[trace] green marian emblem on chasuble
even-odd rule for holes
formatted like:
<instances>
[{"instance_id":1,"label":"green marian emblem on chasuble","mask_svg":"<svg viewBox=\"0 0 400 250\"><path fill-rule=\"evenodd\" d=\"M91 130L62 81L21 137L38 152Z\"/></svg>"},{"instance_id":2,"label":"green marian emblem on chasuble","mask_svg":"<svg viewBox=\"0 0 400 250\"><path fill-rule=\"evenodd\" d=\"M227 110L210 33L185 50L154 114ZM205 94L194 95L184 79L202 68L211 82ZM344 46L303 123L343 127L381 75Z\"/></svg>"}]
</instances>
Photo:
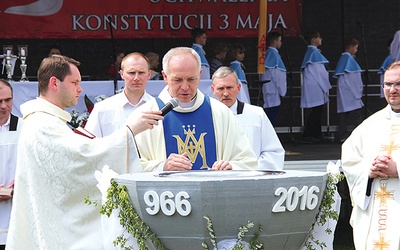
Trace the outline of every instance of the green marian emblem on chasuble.
<instances>
[{"instance_id":1,"label":"green marian emblem on chasuble","mask_svg":"<svg viewBox=\"0 0 400 250\"><path fill-rule=\"evenodd\" d=\"M177 141L178 153L180 154L184 154L182 153L187 152L189 160L190 160L193 164L196 160L199 153L202 158L202 165L200 169L207 169L209 168L206 161L206 156L204 138L207 133L205 132L200 134L200 136L198 140L195 136L195 126L196 128L195 124L191 130L189 124L186 131L185 126L182 126L184 133L186 136L184 142L182 139L179 135L173 135L173 136Z\"/></svg>"}]
</instances>

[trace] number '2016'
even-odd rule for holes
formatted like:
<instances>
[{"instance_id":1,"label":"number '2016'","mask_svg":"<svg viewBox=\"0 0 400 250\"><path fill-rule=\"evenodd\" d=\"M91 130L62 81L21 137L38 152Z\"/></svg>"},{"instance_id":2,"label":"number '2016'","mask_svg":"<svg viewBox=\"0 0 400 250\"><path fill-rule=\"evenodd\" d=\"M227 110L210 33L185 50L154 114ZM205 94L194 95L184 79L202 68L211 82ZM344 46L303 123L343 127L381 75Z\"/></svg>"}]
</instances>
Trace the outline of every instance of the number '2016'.
<instances>
[{"instance_id":1,"label":"number '2016'","mask_svg":"<svg viewBox=\"0 0 400 250\"><path fill-rule=\"evenodd\" d=\"M279 196L278 200L273 207L272 212L277 212L294 211L299 205L299 209L302 210L308 209L311 210L315 209L318 203L318 197L317 193L321 190L316 186L311 186L309 189L307 186L303 186L300 191L297 187L291 187L288 189L280 187L275 190L275 196Z\"/></svg>"}]
</instances>

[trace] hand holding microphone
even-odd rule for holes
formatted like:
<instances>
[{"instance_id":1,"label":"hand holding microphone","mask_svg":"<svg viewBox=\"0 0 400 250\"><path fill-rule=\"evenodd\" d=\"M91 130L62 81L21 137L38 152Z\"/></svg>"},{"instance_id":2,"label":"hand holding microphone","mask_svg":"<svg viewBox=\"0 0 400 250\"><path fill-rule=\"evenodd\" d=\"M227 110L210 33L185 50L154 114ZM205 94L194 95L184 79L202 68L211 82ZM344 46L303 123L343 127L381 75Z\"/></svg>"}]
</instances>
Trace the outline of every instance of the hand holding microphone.
<instances>
[{"instance_id":1,"label":"hand holding microphone","mask_svg":"<svg viewBox=\"0 0 400 250\"><path fill-rule=\"evenodd\" d=\"M134 112L128 117L127 121L127 125L130 129L134 135L135 135L144 131L148 129L152 129L154 125L158 125L158 120L163 120L165 115L179 105L179 100L176 98L172 98L166 105L159 110L161 111L146 111L138 113Z\"/></svg>"}]
</instances>

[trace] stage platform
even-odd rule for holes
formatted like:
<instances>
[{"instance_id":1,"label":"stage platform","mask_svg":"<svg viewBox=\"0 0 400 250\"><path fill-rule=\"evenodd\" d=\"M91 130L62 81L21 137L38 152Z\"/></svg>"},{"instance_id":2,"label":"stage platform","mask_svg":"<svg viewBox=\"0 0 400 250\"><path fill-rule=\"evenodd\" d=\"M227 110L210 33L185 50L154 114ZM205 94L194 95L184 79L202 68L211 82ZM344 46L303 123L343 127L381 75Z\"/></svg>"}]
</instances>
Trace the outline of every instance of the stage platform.
<instances>
[{"instance_id":1,"label":"stage platform","mask_svg":"<svg viewBox=\"0 0 400 250\"><path fill-rule=\"evenodd\" d=\"M288 134L277 134L286 152L285 157L285 161L291 162L292 161L322 161L326 162L330 160L335 162L340 159L341 149L341 143L337 143L329 138L324 138L321 142L313 143L307 143L302 140L300 133L293 133L292 135Z\"/></svg>"}]
</instances>

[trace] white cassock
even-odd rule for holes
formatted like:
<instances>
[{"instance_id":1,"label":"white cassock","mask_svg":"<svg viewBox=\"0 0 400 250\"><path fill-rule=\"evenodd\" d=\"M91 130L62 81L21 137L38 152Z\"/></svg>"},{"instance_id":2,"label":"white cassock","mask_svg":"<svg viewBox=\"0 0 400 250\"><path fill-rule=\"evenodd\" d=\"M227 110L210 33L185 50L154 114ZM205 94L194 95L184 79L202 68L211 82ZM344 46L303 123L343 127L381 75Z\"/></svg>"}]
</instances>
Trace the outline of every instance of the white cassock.
<instances>
[{"instance_id":1,"label":"white cassock","mask_svg":"<svg viewBox=\"0 0 400 250\"><path fill-rule=\"evenodd\" d=\"M235 116L248 138L252 147L252 148L258 159L258 169L271 170L282 170L284 165L284 158L285 152L279 139L271 123L262 108L260 107L248 104L244 104L243 110L241 114L237 114L237 108L238 100L230 108L236 116Z\"/></svg>"},{"instance_id":2,"label":"white cassock","mask_svg":"<svg viewBox=\"0 0 400 250\"><path fill-rule=\"evenodd\" d=\"M349 52L344 52L340 58L334 73L333 77L337 78L337 112L342 113L352 111L363 107L364 105L362 101L363 90L364 86L362 81L361 74L362 71L360 67L353 57Z\"/></svg>"},{"instance_id":3,"label":"white cassock","mask_svg":"<svg viewBox=\"0 0 400 250\"><path fill-rule=\"evenodd\" d=\"M102 101L95 103L94 107L85 126L85 129L93 134L97 137L103 137L108 135L112 133L116 130L124 126L129 115L137 108L145 103L149 100L153 98L146 91L142 97L136 105L131 104L123 91L119 93Z\"/></svg>"},{"instance_id":4,"label":"white cassock","mask_svg":"<svg viewBox=\"0 0 400 250\"><path fill-rule=\"evenodd\" d=\"M393 178L385 179L379 178L375 178L372 183L370 195L367 195L368 177L370 168L375 157L380 154L387 153L391 154L398 167L400 166L400 118L399 114L392 112L390 106L388 106L372 115L356 128L342 146L342 167L348 183L353 207L350 223L353 228L354 243L357 249L399 249L400 226L400 193L399 178Z\"/></svg>"},{"instance_id":5,"label":"white cassock","mask_svg":"<svg viewBox=\"0 0 400 250\"><path fill-rule=\"evenodd\" d=\"M301 88L301 99L300 108L310 108L322 105L329 102L329 98L328 93L332 87L329 81L329 76L323 63L308 63L306 67L303 68L303 82Z\"/></svg>"},{"instance_id":6,"label":"white cassock","mask_svg":"<svg viewBox=\"0 0 400 250\"><path fill-rule=\"evenodd\" d=\"M103 249L103 236L99 208L84 204L84 198L89 196L91 200L101 200L101 194L96 186L97 182L94 176L94 171L102 169L107 163L115 171L120 174L130 172L141 171L140 163L133 138L128 128L123 128L104 138L90 139L81 135L76 134L67 126L66 122L71 119L69 113L41 98L37 98L20 106L24 117L24 125L21 131L18 147L18 154L13 205L7 242L7 249L14 249L18 250L31 249L51 250L56 249Z\"/></svg>"},{"instance_id":7,"label":"white cassock","mask_svg":"<svg viewBox=\"0 0 400 250\"><path fill-rule=\"evenodd\" d=\"M348 72L348 73L338 76L337 85L337 112L340 113L352 111L363 107L364 105L362 101L363 91L363 84L361 78L361 74L358 72Z\"/></svg>"},{"instance_id":8,"label":"white cassock","mask_svg":"<svg viewBox=\"0 0 400 250\"><path fill-rule=\"evenodd\" d=\"M286 96L287 89L286 72L286 68L281 58L277 49L273 47L269 47L266 52L265 69L265 73L261 75L261 80L269 80L271 81L262 85L263 98L264 102L263 108L270 108L280 106L281 101L280 97Z\"/></svg>"},{"instance_id":9,"label":"white cassock","mask_svg":"<svg viewBox=\"0 0 400 250\"><path fill-rule=\"evenodd\" d=\"M225 105L213 98L210 98L211 104L213 125L214 124L216 147L216 154L217 160L225 160L230 162L234 170L247 169L257 169L257 161L246 136L233 115ZM159 125L150 130L145 131L135 136L139 151L141 155L141 160L144 171L152 171L167 159L164 135L163 122L159 120ZM194 111L202 105L205 97L201 91L197 89L197 94L193 107L183 108L179 106L173 110L182 113L186 113ZM134 112L144 109L147 110L159 110L156 100L153 99L143 105ZM168 92L168 85L162 91L158 97L166 104L172 98Z\"/></svg>"},{"instance_id":10,"label":"white cassock","mask_svg":"<svg viewBox=\"0 0 400 250\"><path fill-rule=\"evenodd\" d=\"M280 106L281 102L281 97L285 96L287 91L286 73L287 72L277 68L265 68L265 72L262 76L261 80L271 80L271 82L266 83L262 85L262 88L264 104L263 107L265 108L269 108L273 107Z\"/></svg>"},{"instance_id":11,"label":"white cassock","mask_svg":"<svg viewBox=\"0 0 400 250\"><path fill-rule=\"evenodd\" d=\"M4 187L6 187L14 180L16 167L17 153L17 147L19 135L19 128L17 128L17 131L12 131L0 132L0 184L4 184ZM9 226L10 215L12 206L12 200L5 201L0 201L0 245L6 245L7 234ZM22 123L19 119L18 126Z\"/></svg>"},{"instance_id":12,"label":"white cassock","mask_svg":"<svg viewBox=\"0 0 400 250\"><path fill-rule=\"evenodd\" d=\"M309 45L306 52L301 66L302 74L301 98L300 107L303 108L311 108L319 106L329 102L328 91L332 88L329 79L329 75L325 67L329 62L321 53L316 46Z\"/></svg>"}]
</instances>

